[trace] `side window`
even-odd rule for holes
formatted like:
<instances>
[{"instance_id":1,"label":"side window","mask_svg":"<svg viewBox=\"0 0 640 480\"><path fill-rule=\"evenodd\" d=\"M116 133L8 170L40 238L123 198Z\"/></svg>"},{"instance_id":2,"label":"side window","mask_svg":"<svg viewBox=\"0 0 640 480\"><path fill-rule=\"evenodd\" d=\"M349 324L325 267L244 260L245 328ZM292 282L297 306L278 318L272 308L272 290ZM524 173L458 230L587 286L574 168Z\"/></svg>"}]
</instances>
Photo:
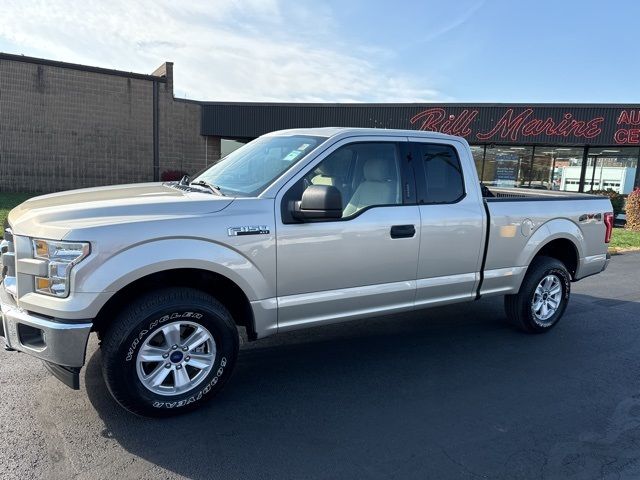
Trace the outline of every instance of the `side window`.
<instances>
[{"instance_id":1,"label":"side window","mask_svg":"<svg viewBox=\"0 0 640 480\"><path fill-rule=\"evenodd\" d=\"M334 185L340 190L343 201L343 218L349 217L368 207L379 205L396 205L402 203L400 166L395 143L357 143L342 147L331 154L316 167L310 176L309 184L321 184Z\"/></svg>"},{"instance_id":2,"label":"side window","mask_svg":"<svg viewBox=\"0 0 640 480\"><path fill-rule=\"evenodd\" d=\"M356 143L343 146L329 155L313 168L285 194L283 205L283 218L287 224L291 219L289 214L285 212L286 205L300 200L305 189L311 185L334 185L341 193L343 208L343 218L352 217L365 208L380 205L402 205L401 171L399 157L396 144L391 142L375 142L373 143Z\"/></svg>"},{"instance_id":3,"label":"side window","mask_svg":"<svg viewBox=\"0 0 640 480\"><path fill-rule=\"evenodd\" d=\"M449 145L433 144L416 144L419 155L423 162L426 179L426 196L425 200L427 204L432 204L453 203L461 199L464 195L464 184L461 165L455 148Z\"/></svg>"},{"instance_id":4,"label":"side window","mask_svg":"<svg viewBox=\"0 0 640 480\"><path fill-rule=\"evenodd\" d=\"M341 193L344 208L349 198L351 178L355 161L355 152L350 147L344 147L335 151L322 161L305 176L305 188L310 185L322 185L335 186Z\"/></svg>"}]
</instances>

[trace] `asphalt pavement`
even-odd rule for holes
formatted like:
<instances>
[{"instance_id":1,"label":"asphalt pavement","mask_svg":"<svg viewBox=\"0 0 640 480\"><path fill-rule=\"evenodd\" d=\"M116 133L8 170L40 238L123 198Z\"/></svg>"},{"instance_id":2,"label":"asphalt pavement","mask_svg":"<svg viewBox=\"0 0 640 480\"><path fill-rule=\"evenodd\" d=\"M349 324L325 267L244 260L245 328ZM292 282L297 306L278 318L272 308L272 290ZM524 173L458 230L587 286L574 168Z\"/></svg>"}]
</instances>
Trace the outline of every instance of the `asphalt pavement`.
<instances>
[{"instance_id":1,"label":"asphalt pavement","mask_svg":"<svg viewBox=\"0 0 640 480\"><path fill-rule=\"evenodd\" d=\"M236 370L223 392L204 409L165 421L137 418L119 408L109 397L100 372L100 355L95 338L91 340L80 391L72 391L50 376L39 361L21 354L0 351L0 478L69 479L73 478L336 479L561 478L565 479L640 478L640 253L615 256L607 272L573 284L572 299L563 320L546 335L525 335L507 324L500 298L413 313L300 331L243 345Z\"/></svg>"}]
</instances>

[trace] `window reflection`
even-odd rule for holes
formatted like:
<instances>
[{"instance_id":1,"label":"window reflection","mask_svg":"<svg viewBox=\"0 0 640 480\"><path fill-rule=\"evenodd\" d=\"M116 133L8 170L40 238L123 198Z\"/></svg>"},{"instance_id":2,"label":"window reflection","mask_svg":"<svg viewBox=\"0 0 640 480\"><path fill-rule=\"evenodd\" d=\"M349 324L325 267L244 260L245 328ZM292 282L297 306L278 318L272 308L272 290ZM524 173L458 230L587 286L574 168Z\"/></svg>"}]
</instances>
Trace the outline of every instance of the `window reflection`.
<instances>
[{"instance_id":1,"label":"window reflection","mask_svg":"<svg viewBox=\"0 0 640 480\"><path fill-rule=\"evenodd\" d=\"M584 192L612 189L620 194L628 194L633 190L636 172L638 165L638 148L634 147L612 147L610 148L589 148L587 166L585 176L585 181Z\"/></svg>"},{"instance_id":2,"label":"window reflection","mask_svg":"<svg viewBox=\"0 0 640 480\"><path fill-rule=\"evenodd\" d=\"M482 170L484 157L484 153L485 147L483 146L470 146L471 150L474 160L478 175L479 178L482 179Z\"/></svg>"},{"instance_id":3,"label":"window reflection","mask_svg":"<svg viewBox=\"0 0 640 480\"><path fill-rule=\"evenodd\" d=\"M536 146L534 157L534 166L531 180L533 188L553 190L579 191L580 175L582 166L583 148L555 147Z\"/></svg>"}]
</instances>

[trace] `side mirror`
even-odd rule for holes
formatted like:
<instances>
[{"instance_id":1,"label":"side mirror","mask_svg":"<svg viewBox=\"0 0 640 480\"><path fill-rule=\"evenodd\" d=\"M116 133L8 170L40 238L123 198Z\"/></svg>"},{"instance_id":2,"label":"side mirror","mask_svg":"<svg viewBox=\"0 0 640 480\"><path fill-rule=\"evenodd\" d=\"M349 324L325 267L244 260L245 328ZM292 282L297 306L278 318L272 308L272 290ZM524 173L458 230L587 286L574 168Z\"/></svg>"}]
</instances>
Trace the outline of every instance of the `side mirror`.
<instances>
[{"instance_id":1,"label":"side mirror","mask_svg":"<svg viewBox=\"0 0 640 480\"><path fill-rule=\"evenodd\" d=\"M298 220L323 219L338 219L342 217L342 199L340 191L334 186L322 185L311 185L304 190L301 201L295 203L291 212L293 217Z\"/></svg>"}]
</instances>

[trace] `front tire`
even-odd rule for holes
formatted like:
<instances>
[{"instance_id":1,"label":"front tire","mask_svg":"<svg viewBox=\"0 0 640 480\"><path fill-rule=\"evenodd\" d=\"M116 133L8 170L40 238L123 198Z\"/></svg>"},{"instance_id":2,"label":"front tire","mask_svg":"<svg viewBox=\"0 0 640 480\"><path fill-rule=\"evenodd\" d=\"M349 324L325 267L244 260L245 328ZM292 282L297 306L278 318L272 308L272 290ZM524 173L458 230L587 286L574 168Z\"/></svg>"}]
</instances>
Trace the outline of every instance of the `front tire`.
<instances>
[{"instance_id":1,"label":"front tire","mask_svg":"<svg viewBox=\"0 0 640 480\"><path fill-rule=\"evenodd\" d=\"M174 415L196 408L219 392L230 376L237 358L239 346L238 331L228 310L212 296L194 289L179 287L147 293L122 310L104 334L101 347L103 376L110 392L116 401L127 410L143 416L160 417Z\"/></svg>"},{"instance_id":2,"label":"front tire","mask_svg":"<svg viewBox=\"0 0 640 480\"><path fill-rule=\"evenodd\" d=\"M527 272L518 293L514 295L505 295L505 310L508 318L522 330L528 333L543 333L548 331L556 325L564 313L570 297L570 287L571 277L564 264L558 260L550 257L541 256L534 259Z\"/></svg>"}]
</instances>

